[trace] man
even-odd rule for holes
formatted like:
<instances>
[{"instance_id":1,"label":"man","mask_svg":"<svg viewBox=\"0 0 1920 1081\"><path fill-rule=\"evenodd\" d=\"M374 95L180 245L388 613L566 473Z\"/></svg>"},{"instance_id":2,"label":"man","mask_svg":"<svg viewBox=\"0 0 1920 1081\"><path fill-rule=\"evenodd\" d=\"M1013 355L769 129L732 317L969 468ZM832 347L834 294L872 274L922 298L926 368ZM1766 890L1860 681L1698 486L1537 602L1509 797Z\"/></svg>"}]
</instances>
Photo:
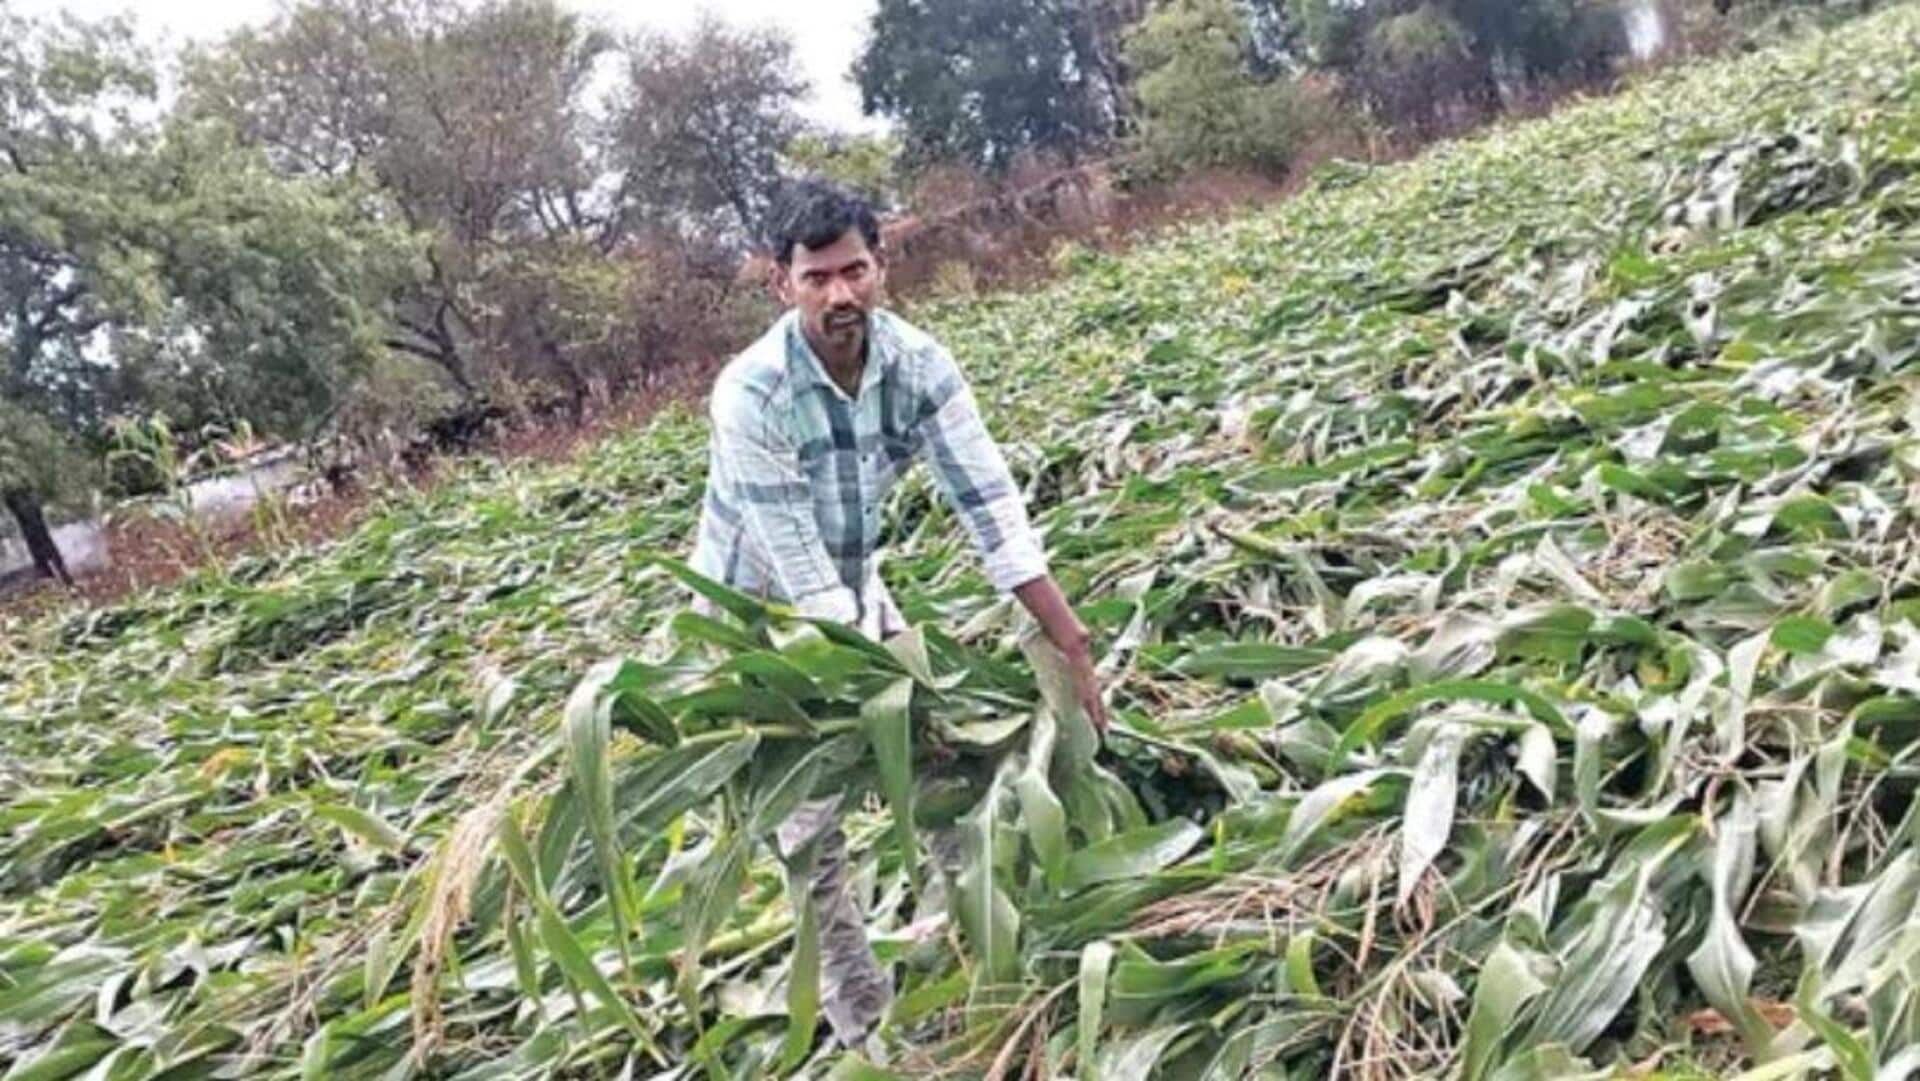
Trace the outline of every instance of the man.
<instances>
[{"instance_id":1,"label":"man","mask_svg":"<svg viewBox=\"0 0 1920 1081\"><path fill-rule=\"evenodd\" d=\"M1017 597L1074 672L1082 705L1101 730L1107 725L1086 632L1058 588L1001 452L982 423L972 391L950 355L934 339L879 306L885 275L877 217L865 202L827 183L805 182L790 187L772 216L768 239L780 299L792 309L722 371L711 397L710 475L692 563L699 572L744 591L792 605L805 616L841 621L880 639L906 629L876 567L882 507L893 483L912 461L923 458L982 556L986 575L996 588ZM893 989L868 945L863 917L848 895L837 797L805 804L777 832L781 856L806 871L819 920L823 960L822 1004L838 1040L848 1047L864 1040L886 1010Z\"/></svg>"}]
</instances>

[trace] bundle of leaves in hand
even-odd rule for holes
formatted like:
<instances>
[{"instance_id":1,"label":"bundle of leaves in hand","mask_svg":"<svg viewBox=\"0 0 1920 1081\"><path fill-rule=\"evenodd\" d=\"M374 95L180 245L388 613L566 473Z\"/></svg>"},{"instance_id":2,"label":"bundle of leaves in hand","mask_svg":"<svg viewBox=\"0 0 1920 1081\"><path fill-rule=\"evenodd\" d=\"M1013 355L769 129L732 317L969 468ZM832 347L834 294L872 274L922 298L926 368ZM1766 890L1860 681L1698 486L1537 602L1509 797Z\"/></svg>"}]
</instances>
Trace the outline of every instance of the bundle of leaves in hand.
<instances>
[{"instance_id":1,"label":"bundle of leaves in hand","mask_svg":"<svg viewBox=\"0 0 1920 1081\"><path fill-rule=\"evenodd\" d=\"M633 982L672 973L672 1004L662 997L640 1013L654 1018L678 1004L698 1036L723 1013L708 995L742 1001L758 985L757 1009L726 1032L667 1050L675 1062L693 1057L717 1072L789 1072L811 1055L819 1016L819 944L804 876L789 891L796 939L784 966L750 954L708 971L700 960L754 889L746 881L760 845L803 801L830 795L855 808L867 797L885 806L887 818L871 854L893 911L914 928L894 930L926 945L951 929L966 945L959 955L921 949L920 970L937 960L932 981L912 980L894 1027L919 1026L941 1007L964 1002L987 1036L1024 997L1021 912L1106 882L1159 869L1191 849L1200 832L1193 824L1151 825L1129 788L1095 759L1100 739L1076 701L1063 661L1040 639L1024 640L1040 678L968 650L933 628L916 628L880 646L832 622L796 621L669 561L672 571L729 614L724 620L684 612L672 620L673 650L652 660L600 664L575 690L566 709L567 783L544 805L528 810L543 826L533 848L553 861L516 874L511 887L543 905L541 883L563 881L569 866L599 876L580 889L605 896L615 937L643 950ZM692 813L702 842L685 851L663 831ZM573 863L585 835L595 859ZM780 1037L754 1046L755 1027ZM634 879L636 856L654 880Z\"/></svg>"}]
</instances>

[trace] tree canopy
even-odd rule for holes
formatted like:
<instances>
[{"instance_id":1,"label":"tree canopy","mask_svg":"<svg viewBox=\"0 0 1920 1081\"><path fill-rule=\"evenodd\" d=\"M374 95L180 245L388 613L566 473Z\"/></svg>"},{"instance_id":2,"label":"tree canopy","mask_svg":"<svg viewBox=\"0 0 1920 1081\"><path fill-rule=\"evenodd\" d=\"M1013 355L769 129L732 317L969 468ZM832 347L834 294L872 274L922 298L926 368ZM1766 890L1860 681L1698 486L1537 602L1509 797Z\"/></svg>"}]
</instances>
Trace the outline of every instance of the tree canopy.
<instances>
[{"instance_id":1,"label":"tree canopy","mask_svg":"<svg viewBox=\"0 0 1920 1081\"><path fill-rule=\"evenodd\" d=\"M1366 104L1394 120L1423 121L1436 108L1457 99L1475 100L1489 108L1499 103L1503 90L1534 79L1601 74L1627 44L1619 5L1609 0L1285 0L1284 16L1306 61L1342 74Z\"/></svg>"},{"instance_id":2,"label":"tree canopy","mask_svg":"<svg viewBox=\"0 0 1920 1081\"><path fill-rule=\"evenodd\" d=\"M955 0L941 4L915 0L881 0L871 20L869 40L853 69L866 111L898 122L908 153L919 161L962 160L993 170L1005 169L1021 151L1036 150L1073 154L1100 143L1118 129L1125 110L1121 76L1103 32L1107 25L1093 0Z\"/></svg>"},{"instance_id":3,"label":"tree canopy","mask_svg":"<svg viewBox=\"0 0 1920 1081\"><path fill-rule=\"evenodd\" d=\"M1127 38L1126 53L1136 72L1135 92L1140 113L1138 141L1154 171L1165 173L1206 166L1249 166L1279 173L1289 162L1302 131L1307 99L1286 79L1260 76L1254 25L1232 0L1170 0L1148 15Z\"/></svg>"},{"instance_id":4,"label":"tree canopy","mask_svg":"<svg viewBox=\"0 0 1920 1081\"><path fill-rule=\"evenodd\" d=\"M0 165L0 283L4 283L7 360L0 383L12 435L0 449L0 470L11 497L37 502L62 493L69 470L44 463L101 448L110 418L125 411L168 410L190 423L246 421L265 433L307 435L381 349L388 283L404 272L414 251L408 231L367 212L368 191L351 176L288 178L221 126L175 115L154 119L155 72L124 23L47 24L6 14L6 55L0 65L6 159Z\"/></svg>"},{"instance_id":5,"label":"tree canopy","mask_svg":"<svg viewBox=\"0 0 1920 1081\"><path fill-rule=\"evenodd\" d=\"M627 79L623 103L612 120L612 155L622 177L631 181L619 194L623 211L658 229L679 222L750 237L759 227L779 181L781 154L804 129L796 108L810 88L798 70L790 40L770 30L733 28L710 15L703 15L685 37L646 32L630 39L622 50Z\"/></svg>"},{"instance_id":6,"label":"tree canopy","mask_svg":"<svg viewBox=\"0 0 1920 1081\"><path fill-rule=\"evenodd\" d=\"M550 0L425 1L401 8L364 0L303 0L263 28L240 32L188 65L189 96L197 112L227 119L284 168L300 173L363 175L373 182L391 217L426 235L427 258L394 293L389 347L433 366L467 399L544 384L569 394L577 409L599 384L619 385L647 366L627 287L647 272L618 270L622 260L653 258L659 240L737 248L750 233L776 179L779 149L800 129L795 106L806 85L795 73L789 43L766 31L741 31L705 18L688 35L638 34L625 39Z\"/></svg>"}]
</instances>

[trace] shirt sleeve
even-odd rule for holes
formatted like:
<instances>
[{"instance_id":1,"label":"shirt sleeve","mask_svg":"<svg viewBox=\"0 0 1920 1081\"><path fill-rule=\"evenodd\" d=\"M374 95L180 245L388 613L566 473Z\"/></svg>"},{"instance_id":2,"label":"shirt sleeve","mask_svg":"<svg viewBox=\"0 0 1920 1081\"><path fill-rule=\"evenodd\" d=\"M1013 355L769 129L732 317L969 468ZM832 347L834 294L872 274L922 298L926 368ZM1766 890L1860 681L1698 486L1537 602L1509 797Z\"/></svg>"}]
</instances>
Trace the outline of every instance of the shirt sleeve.
<instances>
[{"instance_id":1,"label":"shirt sleeve","mask_svg":"<svg viewBox=\"0 0 1920 1081\"><path fill-rule=\"evenodd\" d=\"M716 386L710 409L715 468L728 491L737 494L744 528L767 557L778 586L802 616L856 624L860 615L858 596L841 582L820 532L792 436L779 424L771 421L767 404L760 396L736 385Z\"/></svg>"},{"instance_id":2,"label":"shirt sleeve","mask_svg":"<svg viewBox=\"0 0 1920 1081\"><path fill-rule=\"evenodd\" d=\"M963 522L982 557L986 576L1003 593L1050 573L1040 538L1032 526L1023 500L1000 449L986 429L972 389L947 350L936 347L930 351L922 367L916 437L929 462L937 484Z\"/></svg>"}]
</instances>

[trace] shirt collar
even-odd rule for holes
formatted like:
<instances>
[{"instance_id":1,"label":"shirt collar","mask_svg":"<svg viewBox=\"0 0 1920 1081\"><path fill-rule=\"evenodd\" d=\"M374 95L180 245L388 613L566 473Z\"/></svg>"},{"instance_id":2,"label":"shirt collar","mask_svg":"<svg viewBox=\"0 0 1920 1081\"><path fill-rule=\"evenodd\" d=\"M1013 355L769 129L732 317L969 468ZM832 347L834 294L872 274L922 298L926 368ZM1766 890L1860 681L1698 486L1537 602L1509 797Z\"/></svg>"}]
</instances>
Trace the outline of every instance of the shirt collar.
<instances>
[{"instance_id":1,"label":"shirt collar","mask_svg":"<svg viewBox=\"0 0 1920 1081\"><path fill-rule=\"evenodd\" d=\"M833 379L805 336L797 310L790 310L786 317L789 353L798 357L796 376L805 381L825 387L844 398L846 394ZM863 367L860 391L862 397L880 382L889 359L883 311L876 309L869 320L866 362Z\"/></svg>"}]
</instances>

